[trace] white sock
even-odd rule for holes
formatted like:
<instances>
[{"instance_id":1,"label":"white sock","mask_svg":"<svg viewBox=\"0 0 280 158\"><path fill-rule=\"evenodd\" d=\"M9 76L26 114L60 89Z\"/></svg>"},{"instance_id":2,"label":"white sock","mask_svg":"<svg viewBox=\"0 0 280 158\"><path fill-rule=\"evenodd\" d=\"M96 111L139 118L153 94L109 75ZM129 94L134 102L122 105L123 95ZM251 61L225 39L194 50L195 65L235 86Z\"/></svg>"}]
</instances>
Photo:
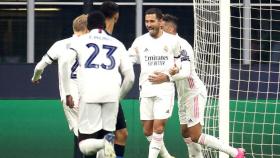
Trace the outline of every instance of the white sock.
<instances>
[{"instance_id":1,"label":"white sock","mask_svg":"<svg viewBox=\"0 0 280 158\"><path fill-rule=\"evenodd\" d=\"M159 153L159 155L163 158L167 158L171 157L171 156L165 146L164 141L162 143L161 149Z\"/></svg>"},{"instance_id":2,"label":"white sock","mask_svg":"<svg viewBox=\"0 0 280 158\"><path fill-rule=\"evenodd\" d=\"M171 157L171 156L165 146L164 141L162 143L161 151L160 149L159 155L163 158L167 158ZM152 139L152 134L151 136L146 136L147 139L150 143Z\"/></svg>"},{"instance_id":3,"label":"white sock","mask_svg":"<svg viewBox=\"0 0 280 158\"><path fill-rule=\"evenodd\" d=\"M150 141L149 150L149 154L148 158L157 158L162 146L163 142L163 135L165 134L161 133L162 134L153 133L151 143Z\"/></svg>"},{"instance_id":4,"label":"white sock","mask_svg":"<svg viewBox=\"0 0 280 158\"><path fill-rule=\"evenodd\" d=\"M185 142L188 148L189 158L203 158L202 149L201 150L201 145L194 142L192 142L191 138L184 138L184 142Z\"/></svg>"},{"instance_id":5,"label":"white sock","mask_svg":"<svg viewBox=\"0 0 280 158\"><path fill-rule=\"evenodd\" d=\"M102 139L97 139L89 138L91 139L86 139L81 141L80 143L79 141L79 147L81 151L84 155L92 155L96 153L101 149L104 148L104 140Z\"/></svg>"},{"instance_id":6,"label":"white sock","mask_svg":"<svg viewBox=\"0 0 280 158\"><path fill-rule=\"evenodd\" d=\"M205 134L201 134L201 135L198 141L199 144L207 146L217 150L219 150L232 156L232 157L236 157L238 153L237 149L225 144L220 140L215 137L214 137L210 135Z\"/></svg>"},{"instance_id":7,"label":"white sock","mask_svg":"<svg viewBox=\"0 0 280 158\"><path fill-rule=\"evenodd\" d=\"M152 135L148 136L146 136L146 137L149 143L150 141L151 143L152 137Z\"/></svg>"}]
</instances>

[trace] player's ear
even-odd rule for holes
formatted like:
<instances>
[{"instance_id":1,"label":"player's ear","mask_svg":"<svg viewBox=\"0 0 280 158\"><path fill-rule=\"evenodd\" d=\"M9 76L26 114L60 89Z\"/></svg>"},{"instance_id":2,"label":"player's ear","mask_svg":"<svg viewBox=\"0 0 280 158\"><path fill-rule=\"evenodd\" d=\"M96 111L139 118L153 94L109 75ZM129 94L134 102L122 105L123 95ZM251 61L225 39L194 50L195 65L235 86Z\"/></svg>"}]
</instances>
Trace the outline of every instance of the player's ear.
<instances>
[{"instance_id":1,"label":"player's ear","mask_svg":"<svg viewBox=\"0 0 280 158\"><path fill-rule=\"evenodd\" d=\"M114 21L115 25L118 21L119 17L119 13L115 13L112 17Z\"/></svg>"}]
</instances>

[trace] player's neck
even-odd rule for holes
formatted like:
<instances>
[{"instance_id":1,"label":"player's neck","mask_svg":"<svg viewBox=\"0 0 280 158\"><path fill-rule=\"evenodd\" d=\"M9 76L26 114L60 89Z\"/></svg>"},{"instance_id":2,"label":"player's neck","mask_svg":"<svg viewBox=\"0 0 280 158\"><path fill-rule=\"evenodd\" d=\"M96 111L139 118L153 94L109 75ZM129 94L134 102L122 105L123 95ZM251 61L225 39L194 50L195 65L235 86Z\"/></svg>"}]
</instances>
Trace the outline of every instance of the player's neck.
<instances>
[{"instance_id":1,"label":"player's neck","mask_svg":"<svg viewBox=\"0 0 280 158\"><path fill-rule=\"evenodd\" d=\"M114 33L113 32L114 26L114 21L113 23L112 19L106 19L106 31L110 34Z\"/></svg>"},{"instance_id":2,"label":"player's neck","mask_svg":"<svg viewBox=\"0 0 280 158\"><path fill-rule=\"evenodd\" d=\"M163 33L163 30L161 28L158 33L154 36L152 37L156 39L157 38L161 37Z\"/></svg>"}]
</instances>

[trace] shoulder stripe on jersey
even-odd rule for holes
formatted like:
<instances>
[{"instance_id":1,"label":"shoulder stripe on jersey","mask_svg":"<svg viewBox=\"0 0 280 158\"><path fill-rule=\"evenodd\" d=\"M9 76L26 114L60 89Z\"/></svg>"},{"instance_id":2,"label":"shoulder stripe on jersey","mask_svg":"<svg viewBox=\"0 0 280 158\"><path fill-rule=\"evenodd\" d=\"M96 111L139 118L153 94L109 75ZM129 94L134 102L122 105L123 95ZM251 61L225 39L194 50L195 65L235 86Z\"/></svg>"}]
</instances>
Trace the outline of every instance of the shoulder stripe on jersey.
<instances>
[{"instance_id":1,"label":"shoulder stripe on jersey","mask_svg":"<svg viewBox=\"0 0 280 158\"><path fill-rule=\"evenodd\" d=\"M75 51L76 54L78 52L73 48L68 48L71 50Z\"/></svg>"},{"instance_id":2,"label":"shoulder stripe on jersey","mask_svg":"<svg viewBox=\"0 0 280 158\"><path fill-rule=\"evenodd\" d=\"M174 58L178 59L179 57L180 59L181 55L177 56L174 56Z\"/></svg>"},{"instance_id":3,"label":"shoulder stripe on jersey","mask_svg":"<svg viewBox=\"0 0 280 158\"><path fill-rule=\"evenodd\" d=\"M55 60L48 55L48 54L46 54L49 59L53 62Z\"/></svg>"}]
</instances>

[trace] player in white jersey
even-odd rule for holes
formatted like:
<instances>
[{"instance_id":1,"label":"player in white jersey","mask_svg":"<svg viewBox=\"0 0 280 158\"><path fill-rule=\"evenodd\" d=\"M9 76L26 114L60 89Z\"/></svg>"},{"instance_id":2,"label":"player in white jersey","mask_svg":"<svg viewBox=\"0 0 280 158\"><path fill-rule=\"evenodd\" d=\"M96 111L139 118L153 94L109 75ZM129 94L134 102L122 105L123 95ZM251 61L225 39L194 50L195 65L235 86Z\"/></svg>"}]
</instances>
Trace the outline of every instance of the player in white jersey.
<instances>
[{"instance_id":1,"label":"player in white jersey","mask_svg":"<svg viewBox=\"0 0 280 158\"><path fill-rule=\"evenodd\" d=\"M115 157L114 148L113 146L114 136L111 132L115 131L119 100L123 98L132 87L134 79L134 74L132 64L129 59L128 53L122 43L108 34L103 30L105 27L105 17L99 10L88 14L88 28L90 32L77 40L71 45L71 49L73 50L63 64L64 70L64 77L65 85L64 85L67 103L68 106L73 107L74 103L72 99L70 88L68 82L70 81L68 69L70 60L74 61L77 57L79 64L78 82L81 101L80 105L78 129L79 129L80 150L86 155L90 155L94 154L105 147L105 157L111 158ZM100 139L100 137L105 135L104 139ZM121 75L125 78L122 80Z\"/></svg>"},{"instance_id":2,"label":"player in white jersey","mask_svg":"<svg viewBox=\"0 0 280 158\"><path fill-rule=\"evenodd\" d=\"M48 65L53 63L53 61L57 60L58 62L58 71L59 87L60 95L63 106L64 111L70 130L73 130L75 136L74 143L75 147L74 148L74 158L82 158L82 155L78 147L78 143L77 139L78 133L77 125L78 117L78 108L79 102L78 104L79 97L77 84L76 77L76 68L78 67L78 63L74 60L71 64L71 79L70 86L71 84L71 89L75 102L75 107L71 109L67 105L66 107L65 96L66 96L64 90L62 86L62 66L61 62L65 55L66 57L71 44L71 41L88 32L87 25L87 15L81 15L74 19L73 24L73 30L74 34L72 37L61 40L54 43L48 51L42 58L38 64L36 66L34 70L34 74L31 80L35 84L39 83L42 74L44 70Z\"/></svg>"},{"instance_id":3,"label":"player in white jersey","mask_svg":"<svg viewBox=\"0 0 280 158\"><path fill-rule=\"evenodd\" d=\"M167 82L160 84L154 84L149 81L149 76L153 74L154 71L168 73L168 71L174 64L174 57L179 56L179 51L180 49L178 39L174 35L168 34L162 31L161 28L162 13L160 9L156 8L150 8L145 13L145 23L146 27L149 32L135 39L129 51L131 59L134 63L139 63L141 66L141 72L139 81L140 97L140 120L142 121L143 129L145 135L150 142L149 151L149 158L156 158L160 154L164 158L168 158L172 157L167 151L164 145L163 136L164 138L164 131L165 125L169 117L171 116L174 104L174 98L175 90L173 82Z\"/></svg>"},{"instance_id":4,"label":"player in white jersey","mask_svg":"<svg viewBox=\"0 0 280 158\"><path fill-rule=\"evenodd\" d=\"M181 52L180 59L176 61L176 64L169 72L171 76L170 78L164 74L159 74L150 82L156 83L160 83L163 81L175 81L178 95L178 106L179 118L181 126L181 130L183 138L188 148L190 158L203 158L203 155L201 151L201 145L205 145L214 149L222 151L236 158L244 158L244 149L241 148L237 149L223 143L218 139L210 135L202 133L202 129L204 116L204 110L207 98L207 94L205 85L203 83L199 78L195 70L193 49L189 43L177 34L177 17L167 14L163 18L163 30L169 33L176 35L180 40L181 48Z\"/></svg>"},{"instance_id":5,"label":"player in white jersey","mask_svg":"<svg viewBox=\"0 0 280 158\"><path fill-rule=\"evenodd\" d=\"M116 131L114 132L115 134L115 142L114 147L117 158L122 158L124 157L126 141L128 136L128 132L126 127L126 123L124 113L121 105L120 103L117 118ZM110 34L112 34L114 29L114 27L117 22L119 18L119 7L115 2L111 1L104 1L101 6L100 9L101 12L105 15L106 31Z\"/></svg>"}]
</instances>

